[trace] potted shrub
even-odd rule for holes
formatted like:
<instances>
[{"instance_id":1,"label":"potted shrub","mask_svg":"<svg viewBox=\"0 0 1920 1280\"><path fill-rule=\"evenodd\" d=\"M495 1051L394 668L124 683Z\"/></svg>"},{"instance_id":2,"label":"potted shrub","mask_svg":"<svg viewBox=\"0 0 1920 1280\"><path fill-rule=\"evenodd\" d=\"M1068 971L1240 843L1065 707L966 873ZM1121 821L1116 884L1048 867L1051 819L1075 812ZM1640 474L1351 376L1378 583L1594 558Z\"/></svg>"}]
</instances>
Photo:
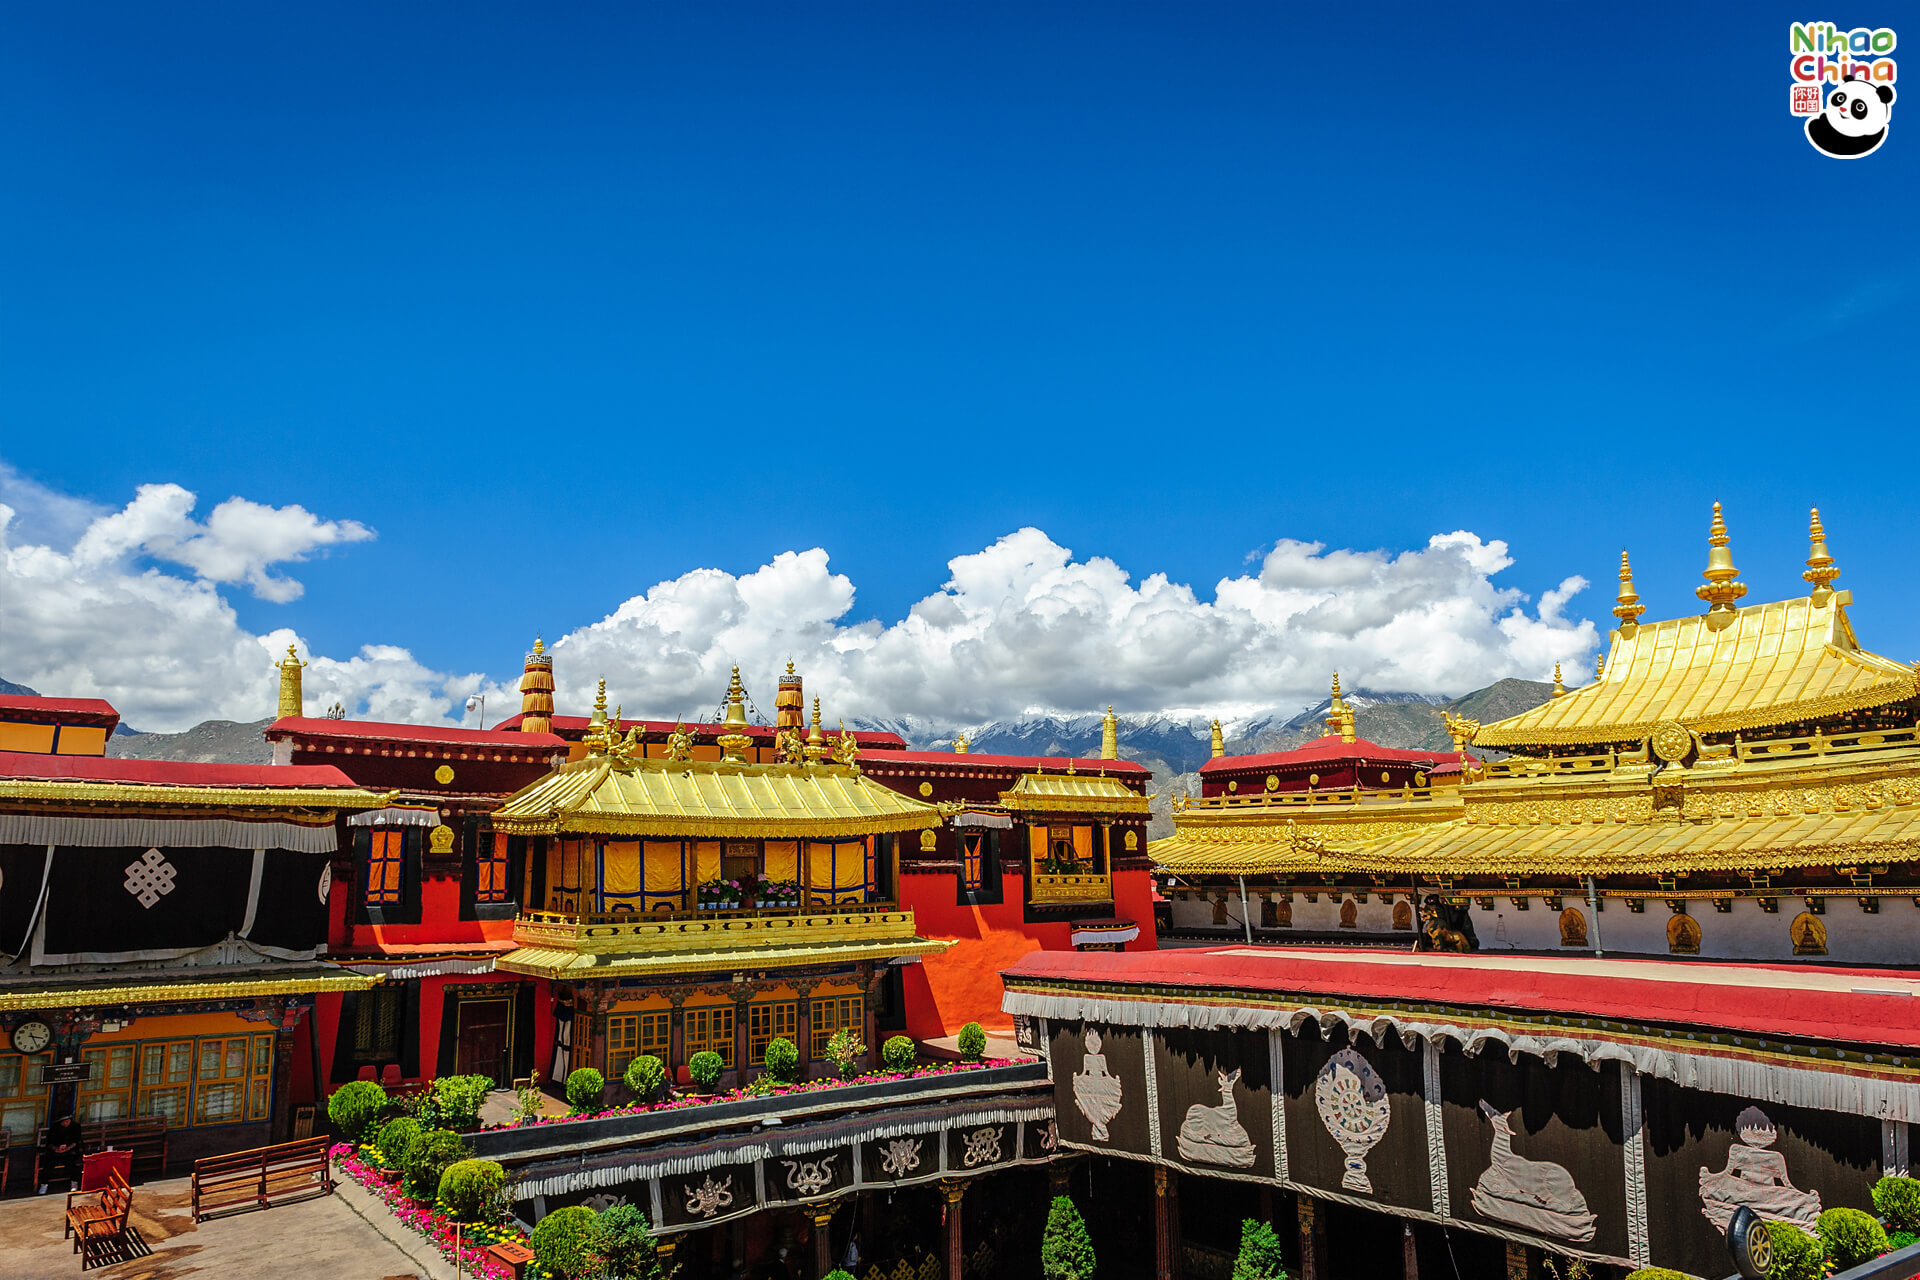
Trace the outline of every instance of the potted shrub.
<instances>
[{"instance_id":1,"label":"potted shrub","mask_svg":"<svg viewBox=\"0 0 1920 1280\"><path fill-rule=\"evenodd\" d=\"M438 1193L442 1176L448 1167L471 1158L471 1151L459 1135L444 1129L424 1130L409 1148L402 1169L401 1189L411 1198L422 1203L431 1203Z\"/></svg>"},{"instance_id":2,"label":"potted shrub","mask_svg":"<svg viewBox=\"0 0 1920 1280\"><path fill-rule=\"evenodd\" d=\"M1889 1249L1889 1240L1884 1230L1871 1214L1845 1206L1826 1209L1817 1218L1816 1229L1828 1258L1841 1269L1850 1269L1878 1257Z\"/></svg>"},{"instance_id":3,"label":"potted shrub","mask_svg":"<svg viewBox=\"0 0 1920 1280\"><path fill-rule=\"evenodd\" d=\"M887 1069L895 1071L909 1071L915 1066L916 1053L913 1041L904 1035L897 1035L885 1040L881 1052L881 1061Z\"/></svg>"},{"instance_id":4,"label":"potted shrub","mask_svg":"<svg viewBox=\"0 0 1920 1280\"><path fill-rule=\"evenodd\" d=\"M592 1253L604 1264L607 1275L624 1280L653 1280L661 1275L651 1234L651 1224L643 1211L630 1203L617 1203L602 1211L593 1223Z\"/></svg>"},{"instance_id":5,"label":"potted shrub","mask_svg":"<svg viewBox=\"0 0 1920 1280\"><path fill-rule=\"evenodd\" d=\"M843 1028L834 1032L829 1039L826 1049L826 1056L841 1079L849 1078L860 1061L867 1054L867 1047L853 1031Z\"/></svg>"},{"instance_id":6,"label":"potted shrub","mask_svg":"<svg viewBox=\"0 0 1920 1280\"><path fill-rule=\"evenodd\" d=\"M401 1116L387 1121L379 1127L373 1140L373 1146L378 1153L377 1166L392 1176L397 1176L403 1167L409 1151L422 1132L422 1126L413 1117Z\"/></svg>"},{"instance_id":7,"label":"potted shrub","mask_svg":"<svg viewBox=\"0 0 1920 1280\"><path fill-rule=\"evenodd\" d=\"M439 1126L462 1131L478 1129L480 1108L493 1087L492 1078L480 1075L438 1077L434 1082L430 1095L438 1112L437 1119Z\"/></svg>"},{"instance_id":8,"label":"potted shrub","mask_svg":"<svg viewBox=\"0 0 1920 1280\"><path fill-rule=\"evenodd\" d=\"M342 1138L350 1142L359 1141L388 1104L388 1095L380 1085L372 1081L353 1081L343 1085L328 1098L327 1115Z\"/></svg>"},{"instance_id":9,"label":"potted shrub","mask_svg":"<svg viewBox=\"0 0 1920 1280\"><path fill-rule=\"evenodd\" d=\"M495 1161L483 1159L465 1159L449 1164L441 1174L438 1187L438 1197L454 1220L462 1222L481 1222L490 1219L507 1182L503 1167Z\"/></svg>"},{"instance_id":10,"label":"potted shrub","mask_svg":"<svg viewBox=\"0 0 1920 1280\"><path fill-rule=\"evenodd\" d=\"M986 1048L986 1035L981 1024L976 1021L965 1024L957 1036L957 1048L963 1060L970 1061L979 1061L983 1058Z\"/></svg>"},{"instance_id":11,"label":"potted shrub","mask_svg":"<svg viewBox=\"0 0 1920 1280\"><path fill-rule=\"evenodd\" d=\"M769 1042L765 1050L764 1061L767 1074L777 1083L789 1084L794 1082L799 1072L799 1054L793 1042L785 1037L776 1037Z\"/></svg>"},{"instance_id":12,"label":"potted shrub","mask_svg":"<svg viewBox=\"0 0 1920 1280\"><path fill-rule=\"evenodd\" d=\"M642 1102L655 1102L663 1094L666 1081L665 1067L659 1057L643 1054L635 1057L624 1072L623 1081L636 1100Z\"/></svg>"},{"instance_id":13,"label":"potted shrub","mask_svg":"<svg viewBox=\"0 0 1920 1280\"><path fill-rule=\"evenodd\" d=\"M605 1078L598 1070L591 1068L579 1068L569 1073L564 1088L564 1094L574 1114L585 1114L597 1109L601 1103L605 1088Z\"/></svg>"},{"instance_id":14,"label":"potted shrub","mask_svg":"<svg viewBox=\"0 0 1920 1280\"><path fill-rule=\"evenodd\" d=\"M554 1210L541 1219L532 1232L530 1243L537 1265L555 1280L582 1280L597 1273L601 1262L595 1252L596 1239L594 1210L577 1205Z\"/></svg>"},{"instance_id":15,"label":"potted shrub","mask_svg":"<svg viewBox=\"0 0 1920 1280\"><path fill-rule=\"evenodd\" d=\"M687 1064L690 1079L701 1092L711 1092L717 1084L724 1065L719 1055L711 1050L704 1050L692 1055Z\"/></svg>"}]
</instances>

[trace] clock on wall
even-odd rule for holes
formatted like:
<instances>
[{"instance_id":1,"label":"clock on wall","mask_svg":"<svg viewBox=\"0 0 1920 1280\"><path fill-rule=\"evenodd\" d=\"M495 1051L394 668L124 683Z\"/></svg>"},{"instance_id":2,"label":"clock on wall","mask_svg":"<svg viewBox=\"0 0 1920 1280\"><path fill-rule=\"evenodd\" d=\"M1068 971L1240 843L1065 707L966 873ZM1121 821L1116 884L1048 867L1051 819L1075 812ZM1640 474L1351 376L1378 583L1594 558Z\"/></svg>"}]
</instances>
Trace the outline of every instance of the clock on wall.
<instances>
[{"instance_id":1,"label":"clock on wall","mask_svg":"<svg viewBox=\"0 0 1920 1280\"><path fill-rule=\"evenodd\" d=\"M24 1054L34 1054L45 1050L53 1038L52 1030L43 1020L31 1019L14 1026L11 1035L11 1043L13 1051Z\"/></svg>"}]
</instances>

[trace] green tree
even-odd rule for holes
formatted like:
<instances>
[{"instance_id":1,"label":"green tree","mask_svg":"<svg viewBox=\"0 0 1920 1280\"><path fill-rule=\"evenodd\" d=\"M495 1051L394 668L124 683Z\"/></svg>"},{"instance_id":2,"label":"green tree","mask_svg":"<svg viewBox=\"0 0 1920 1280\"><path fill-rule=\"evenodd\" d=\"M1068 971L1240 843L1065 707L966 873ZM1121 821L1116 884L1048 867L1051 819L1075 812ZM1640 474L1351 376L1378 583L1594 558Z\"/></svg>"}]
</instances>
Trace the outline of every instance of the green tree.
<instances>
[{"instance_id":1,"label":"green tree","mask_svg":"<svg viewBox=\"0 0 1920 1280\"><path fill-rule=\"evenodd\" d=\"M845 1079L851 1076L856 1065L867 1054L867 1046L853 1030L842 1028L832 1033L827 1043L826 1056L840 1078Z\"/></svg>"},{"instance_id":2,"label":"green tree","mask_svg":"<svg viewBox=\"0 0 1920 1280\"><path fill-rule=\"evenodd\" d=\"M1769 1221L1765 1223L1773 1248L1773 1261L1769 1271L1769 1280L1823 1280L1826 1274L1824 1246L1820 1240L1790 1223Z\"/></svg>"},{"instance_id":3,"label":"green tree","mask_svg":"<svg viewBox=\"0 0 1920 1280\"><path fill-rule=\"evenodd\" d=\"M605 1089L605 1078L598 1070L588 1067L573 1070L567 1077L564 1087L565 1096L574 1114L584 1114L599 1108Z\"/></svg>"},{"instance_id":4,"label":"green tree","mask_svg":"<svg viewBox=\"0 0 1920 1280\"><path fill-rule=\"evenodd\" d=\"M495 1161L483 1159L465 1159L449 1164L441 1175L438 1186L438 1197L457 1221L478 1222L488 1220L505 1186L506 1179L503 1167Z\"/></svg>"},{"instance_id":5,"label":"green tree","mask_svg":"<svg viewBox=\"0 0 1920 1280\"><path fill-rule=\"evenodd\" d=\"M651 1225L644 1212L633 1204L614 1204L599 1214L593 1223L592 1251L604 1262L608 1274L616 1280L659 1280L661 1273L651 1234Z\"/></svg>"},{"instance_id":6,"label":"green tree","mask_svg":"<svg viewBox=\"0 0 1920 1280\"><path fill-rule=\"evenodd\" d=\"M637 1100L651 1102L657 1100L663 1091L666 1079L665 1067L660 1058L647 1054L640 1054L631 1061L623 1075L624 1082Z\"/></svg>"},{"instance_id":7,"label":"green tree","mask_svg":"<svg viewBox=\"0 0 1920 1280\"><path fill-rule=\"evenodd\" d=\"M957 1047L962 1059L969 1061L979 1061L984 1055L987 1043L986 1033L979 1022L969 1022L962 1027L957 1038Z\"/></svg>"},{"instance_id":8,"label":"green tree","mask_svg":"<svg viewBox=\"0 0 1920 1280\"><path fill-rule=\"evenodd\" d=\"M799 1057L797 1048L792 1041L784 1037L775 1037L766 1045L764 1061L767 1074L780 1083L793 1083L799 1071Z\"/></svg>"},{"instance_id":9,"label":"green tree","mask_svg":"<svg viewBox=\"0 0 1920 1280\"><path fill-rule=\"evenodd\" d=\"M422 1131L410 1146L402 1165L402 1189L410 1198L423 1203L432 1202L438 1194L442 1176L448 1167L471 1157L472 1152L459 1135L449 1130L434 1129Z\"/></svg>"},{"instance_id":10,"label":"green tree","mask_svg":"<svg viewBox=\"0 0 1920 1280\"><path fill-rule=\"evenodd\" d=\"M896 1035L886 1040L883 1044L881 1052L882 1063L887 1069L895 1071L910 1071L915 1063L916 1053L914 1042L905 1035Z\"/></svg>"},{"instance_id":11,"label":"green tree","mask_svg":"<svg viewBox=\"0 0 1920 1280\"><path fill-rule=\"evenodd\" d=\"M710 1050L703 1050L692 1055L687 1064L690 1077L694 1083L703 1089L710 1089L716 1084L724 1067L724 1063L718 1054Z\"/></svg>"},{"instance_id":12,"label":"green tree","mask_svg":"<svg viewBox=\"0 0 1920 1280\"><path fill-rule=\"evenodd\" d=\"M1057 1195L1052 1201L1042 1241L1042 1269L1045 1280L1092 1280L1095 1274L1096 1262L1093 1246L1082 1217L1070 1197Z\"/></svg>"},{"instance_id":13,"label":"green tree","mask_svg":"<svg viewBox=\"0 0 1920 1280\"><path fill-rule=\"evenodd\" d=\"M1271 1225L1254 1219L1245 1219L1243 1223L1241 1242L1232 1273L1232 1280L1287 1280L1287 1273L1284 1269L1281 1244Z\"/></svg>"},{"instance_id":14,"label":"green tree","mask_svg":"<svg viewBox=\"0 0 1920 1280\"><path fill-rule=\"evenodd\" d=\"M1843 1207L1826 1209L1818 1216L1816 1228L1829 1259L1842 1269L1854 1267L1877 1257L1888 1250L1889 1242L1885 1232L1873 1216L1860 1210Z\"/></svg>"},{"instance_id":15,"label":"green tree","mask_svg":"<svg viewBox=\"0 0 1920 1280\"><path fill-rule=\"evenodd\" d=\"M594 1251L596 1216L592 1209L576 1205L554 1210L541 1219L532 1232L530 1243L537 1265L555 1280L587 1280L600 1270L600 1262Z\"/></svg>"}]
</instances>

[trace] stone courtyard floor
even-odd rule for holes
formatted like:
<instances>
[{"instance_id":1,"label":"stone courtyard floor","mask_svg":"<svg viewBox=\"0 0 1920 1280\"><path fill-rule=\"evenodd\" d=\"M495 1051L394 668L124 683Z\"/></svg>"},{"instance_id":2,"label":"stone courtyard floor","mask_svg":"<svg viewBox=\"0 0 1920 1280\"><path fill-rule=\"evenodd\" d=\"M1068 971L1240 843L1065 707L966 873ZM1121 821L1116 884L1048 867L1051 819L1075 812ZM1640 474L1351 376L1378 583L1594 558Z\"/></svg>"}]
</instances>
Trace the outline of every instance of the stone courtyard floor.
<instances>
[{"instance_id":1,"label":"stone courtyard floor","mask_svg":"<svg viewBox=\"0 0 1920 1280\"><path fill-rule=\"evenodd\" d=\"M190 1216L188 1179L170 1179L135 1185L130 1225L138 1238L127 1255L83 1273L106 1280L164 1280L267 1277L290 1280L452 1280L453 1268L423 1238L399 1226L381 1203L348 1179L340 1182L334 1195L215 1219L196 1225ZM0 1280L59 1280L82 1275L80 1258L63 1237L64 1193L0 1200Z\"/></svg>"}]
</instances>

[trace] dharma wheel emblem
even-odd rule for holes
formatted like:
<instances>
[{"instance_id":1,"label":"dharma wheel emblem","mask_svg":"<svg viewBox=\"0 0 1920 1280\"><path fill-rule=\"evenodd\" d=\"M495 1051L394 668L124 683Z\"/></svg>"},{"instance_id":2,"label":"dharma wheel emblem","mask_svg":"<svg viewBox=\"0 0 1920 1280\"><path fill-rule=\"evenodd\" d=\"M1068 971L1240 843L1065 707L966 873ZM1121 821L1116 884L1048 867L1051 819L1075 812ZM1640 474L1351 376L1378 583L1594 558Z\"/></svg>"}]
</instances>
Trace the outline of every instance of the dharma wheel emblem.
<instances>
[{"instance_id":1,"label":"dharma wheel emblem","mask_svg":"<svg viewBox=\"0 0 1920 1280\"><path fill-rule=\"evenodd\" d=\"M1692 735L1685 727L1674 721L1666 720L1658 723L1654 728L1650 742L1654 754L1663 761L1671 764L1680 762L1691 752L1693 745Z\"/></svg>"}]
</instances>

